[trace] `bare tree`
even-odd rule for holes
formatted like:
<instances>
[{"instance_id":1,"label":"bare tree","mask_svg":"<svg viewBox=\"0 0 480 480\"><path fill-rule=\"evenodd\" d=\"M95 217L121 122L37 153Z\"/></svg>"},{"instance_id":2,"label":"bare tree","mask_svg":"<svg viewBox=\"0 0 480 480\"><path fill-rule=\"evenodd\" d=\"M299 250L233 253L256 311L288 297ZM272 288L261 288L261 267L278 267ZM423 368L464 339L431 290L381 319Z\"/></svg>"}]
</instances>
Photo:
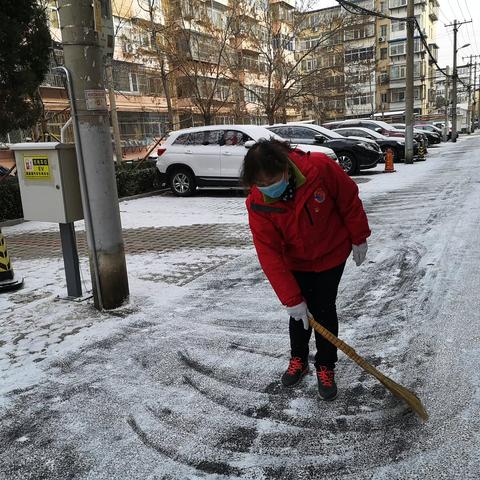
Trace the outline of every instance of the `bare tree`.
<instances>
[{"instance_id":1,"label":"bare tree","mask_svg":"<svg viewBox=\"0 0 480 480\"><path fill-rule=\"evenodd\" d=\"M306 41L302 40L311 29L308 12L312 5L309 0L298 3L295 9L282 2L275 3L252 0L245 0L235 5L237 15L242 14L240 31L236 33L234 47L238 55L228 58L232 77L239 83L250 103L258 105L265 113L270 124L278 120L286 121L289 108L297 108L315 83L310 78L318 77L323 67L312 63L309 69L302 68L322 46L330 42L343 27L344 16L336 14L325 19L312 40ZM257 79L253 80L248 70L253 65L258 72ZM242 68L248 72L242 76L238 73Z\"/></svg>"},{"instance_id":2,"label":"bare tree","mask_svg":"<svg viewBox=\"0 0 480 480\"><path fill-rule=\"evenodd\" d=\"M159 2L155 0L137 0L140 8L148 14L148 22L146 26L149 30L151 45L156 53L157 59L159 64L160 76L167 105L167 109L169 122L168 130L174 129L175 125L171 91L171 72L168 63L168 52L166 52L164 46L166 43L165 39L174 31L168 18L168 12L164 10L160 12ZM161 16L165 19L164 25L158 21Z\"/></svg>"},{"instance_id":3,"label":"bare tree","mask_svg":"<svg viewBox=\"0 0 480 480\"><path fill-rule=\"evenodd\" d=\"M232 114L234 110L235 100L234 90L226 59L233 54L230 43L236 16L234 9L227 7L222 11L199 0L182 0L171 13L171 18L177 18L175 22L171 22L168 35L164 37L164 48L176 75L178 104L179 108L186 108L190 105L202 118L205 125L210 125L218 113Z\"/></svg>"}]
</instances>

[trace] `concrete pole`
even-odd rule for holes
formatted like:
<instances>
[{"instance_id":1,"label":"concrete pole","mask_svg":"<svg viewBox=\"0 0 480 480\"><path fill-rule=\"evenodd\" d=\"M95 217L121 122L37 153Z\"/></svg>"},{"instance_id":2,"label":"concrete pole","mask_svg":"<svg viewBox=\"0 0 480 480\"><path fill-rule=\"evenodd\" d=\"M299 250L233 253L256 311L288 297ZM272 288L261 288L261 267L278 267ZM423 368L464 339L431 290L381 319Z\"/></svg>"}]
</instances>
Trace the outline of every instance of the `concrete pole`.
<instances>
[{"instance_id":1,"label":"concrete pole","mask_svg":"<svg viewBox=\"0 0 480 480\"><path fill-rule=\"evenodd\" d=\"M477 68L477 62L475 62L474 66L473 87L473 102L471 112L471 131L474 132L475 130L476 104L477 102L476 99L476 88Z\"/></svg>"},{"instance_id":2,"label":"concrete pole","mask_svg":"<svg viewBox=\"0 0 480 480\"><path fill-rule=\"evenodd\" d=\"M457 142L457 35L458 31L457 20L454 20L454 30L453 53L453 62L452 85L452 127L451 138L452 142Z\"/></svg>"},{"instance_id":3,"label":"concrete pole","mask_svg":"<svg viewBox=\"0 0 480 480\"><path fill-rule=\"evenodd\" d=\"M59 9L65 64L72 74L72 103L75 107L78 127L78 134L75 139L81 148L84 163L85 183L82 198L85 215L90 259L95 307L99 309L112 309L121 306L129 296L128 281L115 178L109 121L103 77L103 61L102 52L99 46L95 29L93 6L91 0L59 0Z\"/></svg>"},{"instance_id":4,"label":"concrete pole","mask_svg":"<svg viewBox=\"0 0 480 480\"><path fill-rule=\"evenodd\" d=\"M413 20L414 16L414 0L408 0L407 7L407 36L406 53L407 57L406 62L406 84L405 107L405 121L406 125L405 146L405 164L412 164L414 152L413 145L414 104L414 38L415 24Z\"/></svg>"},{"instance_id":5,"label":"concrete pole","mask_svg":"<svg viewBox=\"0 0 480 480\"><path fill-rule=\"evenodd\" d=\"M469 72L469 83L467 88L468 90L468 96L467 117L466 121L467 125L467 133L471 135L471 125L472 111L471 113L472 100L471 96L472 96L472 55L470 55Z\"/></svg>"},{"instance_id":6,"label":"concrete pole","mask_svg":"<svg viewBox=\"0 0 480 480\"><path fill-rule=\"evenodd\" d=\"M443 134L444 138L445 143L446 142L448 141L449 123L449 100L450 78L450 68L448 65L446 68L446 74L445 99L445 125Z\"/></svg>"},{"instance_id":7,"label":"concrete pole","mask_svg":"<svg viewBox=\"0 0 480 480\"><path fill-rule=\"evenodd\" d=\"M122 148L119 125L115 93L114 89L113 72L112 59L108 57L107 62L105 67L110 109L112 126L113 131L114 145L116 162L119 166L122 161Z\"/></svg>"}]
</instances>

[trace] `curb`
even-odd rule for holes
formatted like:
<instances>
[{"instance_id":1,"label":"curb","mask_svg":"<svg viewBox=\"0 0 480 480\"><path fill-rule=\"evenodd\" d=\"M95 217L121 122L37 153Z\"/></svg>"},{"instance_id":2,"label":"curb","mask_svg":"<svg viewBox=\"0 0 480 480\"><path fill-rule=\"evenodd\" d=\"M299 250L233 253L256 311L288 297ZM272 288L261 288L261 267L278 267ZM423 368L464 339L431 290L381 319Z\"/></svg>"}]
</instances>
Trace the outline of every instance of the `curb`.
<instances>
[{"instance_id":1,"label":"curb","mask_svg":"<svg viewBox=\"0 0 480 480\"><path fill-rule=\"evenodd\" d=\"M119 203L130 200L152 196L160 195L169 191L168 187L163 189L156 190L149 192L144 193L126 197L119 198ZM22 218L16 219L6 220L0 223L0 227L6 227L13 226L29 221Z\"/></svg>"}]
</instances>

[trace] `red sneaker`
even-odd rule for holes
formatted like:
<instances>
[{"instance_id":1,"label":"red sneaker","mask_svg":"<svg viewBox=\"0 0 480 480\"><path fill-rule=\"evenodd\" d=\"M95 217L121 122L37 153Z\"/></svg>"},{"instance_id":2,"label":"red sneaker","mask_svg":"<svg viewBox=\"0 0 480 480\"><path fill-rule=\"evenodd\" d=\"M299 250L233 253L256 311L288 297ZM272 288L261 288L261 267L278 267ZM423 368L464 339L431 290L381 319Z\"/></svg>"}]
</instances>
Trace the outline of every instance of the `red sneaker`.
<instances>
[{"instance_id":1,"label":"red sneaker","mask_svg":"<svg viewBox=\"0 0 480 480\"><path fill-rule=\"evenodd\" d=\"M318 382L318 387L319 395L322 400L330 401L335 399L337 395L337 387L335 381L334 375L334 370L331 369L325 366L318 366L316 369L317 378Z\"/></svg>"},{"instance_id":2,"label":"red sneaker","mask_svg":"<svg viewBox=\"0 0 480 480\"><path fill-rule=\"evenodd\" d=\"M281 379L282 383L285 387L292 387L298 384L307 373L308 371L308 363L303 361L300 357L291 357L287 371L283 374Z\"/></svg>"}]
</instances>

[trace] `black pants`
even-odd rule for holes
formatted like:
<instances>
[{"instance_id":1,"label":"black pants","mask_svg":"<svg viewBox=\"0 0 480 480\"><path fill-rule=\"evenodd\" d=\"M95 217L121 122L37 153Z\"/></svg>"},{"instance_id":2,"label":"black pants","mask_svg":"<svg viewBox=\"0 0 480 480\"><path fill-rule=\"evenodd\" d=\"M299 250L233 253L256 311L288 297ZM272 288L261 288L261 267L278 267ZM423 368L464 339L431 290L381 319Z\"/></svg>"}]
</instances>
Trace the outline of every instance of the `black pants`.
<instances>
[{"instance_id":1,"label":"black pants","mask_svg":"<svg viewBox=\"0 0 480 480\"><path fill-rule=\"evenodd\" d=\"M309 310L315 320L338 337L338 319L336 309L336 299L339 283L345 267L345 262L334 268L320 272L303 272L297 271L293 272ZM292 357L299 357L307 362L309 351L309 342L312 331L311 326L308 331L304 329L303 322L290 318L289 328ZM315 331L315 339L317 351L315 358L315 366L324 365L333 369L337 360L337 348Z\"/></svg>"}]
</instances>

